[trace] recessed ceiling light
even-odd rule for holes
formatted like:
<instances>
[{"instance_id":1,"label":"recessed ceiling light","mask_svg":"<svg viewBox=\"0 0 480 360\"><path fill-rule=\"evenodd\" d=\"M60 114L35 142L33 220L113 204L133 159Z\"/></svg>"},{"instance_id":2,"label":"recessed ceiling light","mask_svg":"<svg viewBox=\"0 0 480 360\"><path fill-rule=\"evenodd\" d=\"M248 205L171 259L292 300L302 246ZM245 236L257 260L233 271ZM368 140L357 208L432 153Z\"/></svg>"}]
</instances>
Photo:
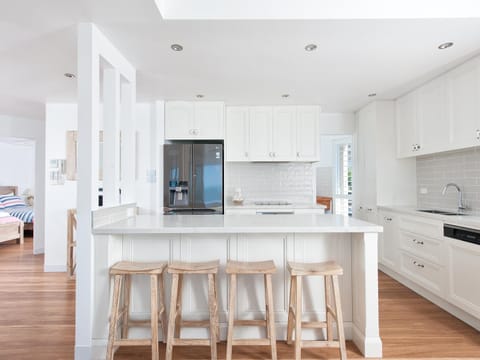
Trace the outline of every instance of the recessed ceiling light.
<instances>
[{"instance_id":1,"label":"recessed ceiling light","mask_svg":"<svg viewBox=\"0 0 480 360\"><path fill-rule=\"evenodd\" d=\"M287 98L291 95L287 94L282 94L281 97L283 98Z\"/></svg>"},{"instance_id":2,"label":"recessed ceiling light","mask_svg":"<svg viewBox=\"0 0 480 360\"><path fill-rule=\"evenodd\" d=\"M197 98L202 98L205 96L201 94L197 94L196 97Z\"/></svg>"},{"instance_id":3,"label":"recessed ceiling light","mask_svg":"<svg viewBox=\"0 0 480 360\"><path fill-rule=\"evenodd\" d=\"M171 47L172 50L175 51L181 51L183 50L183 46L182 46L178 44L172 44Z\"/></svg>"},{"instance_id":4,"label":"recessed ceiling light","mask_svg":"<svg viewBox=\"0 0 480 360\"><path fill-rule=\"evenodd\" d=\"M68 78L75 78L76 76L72 73L65 73L64 76Z\"/></svg>"},{"instance_id":5,"label":"recessed ceiling light","mask_svg":"<svg viewBox=\"0 0 480 360\"><path fill-rule=\"evenodd\" d=\"M368 93L368 97L374 97L378 94L374 93L370 93L369 95Z\"/></svg>"},{"instance_id":6,"label":"recessed ceiling light","mask_svg":"<svg viewBox=\"0 0 480 360\"><path fill-rule=\"evenodd\" d=\"M438 46L438 49L442 50L445 49L452 47L455 44L452 42L445 42L447 43L443 43Z\"/></svg>"},{"instance_id":7,"label":"recessed ceiling light","mask_svg":"<svg viewBox=\"0 0 480 360\"><path fill-rule=\"evenodd\" d=\"M313 44L309 44L305 46L305 50L309 52L313 51L317 49L317 45Z\"/></svg>"}]
</instances>

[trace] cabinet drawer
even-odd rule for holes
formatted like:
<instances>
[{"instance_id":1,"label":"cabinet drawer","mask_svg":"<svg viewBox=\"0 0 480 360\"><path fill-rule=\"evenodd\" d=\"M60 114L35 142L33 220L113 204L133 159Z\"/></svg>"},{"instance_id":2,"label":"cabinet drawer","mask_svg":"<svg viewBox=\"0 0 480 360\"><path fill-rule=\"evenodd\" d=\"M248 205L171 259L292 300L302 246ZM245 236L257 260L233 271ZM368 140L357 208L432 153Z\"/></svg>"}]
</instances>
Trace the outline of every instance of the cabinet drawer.
<instances>
[{"instance_id":1,"label":"cabinet drawer","mask_svg":"<svg viewBox=\"0 0 480 360\"><path fill-rule=\"evenodd\" d=\"M428 260L432 262L440 265L445 263L445 250L444 246L443 241L408 232L404 230L400 230L400 241L402 249L404 249L420 257Z\"/></svg>"},{"instance_id":2,"label":"cabinet drawer","mask_svg":"<svg viewBox=\"0 0 480 360\"><path fill-rule=\"evenodd\" d=\"M413 233L425 236L432 238L441 238L443 235L443 222L419 217L407 216L401 216L400 218L399 225L400 229Z\"/></svg>"},{"instance_id":3,"label":"cabinet drawer","mask_svg":"<svg viewBox=\"0 0 480 360\"><path fill-rule=\"evenodd\" d=\"M403 251L401 257L401 273L412 281L432 292L440 296L443 296L444 290L444 268L442 267L420 258L410 253Z\"/></svg>"}]
</instances>

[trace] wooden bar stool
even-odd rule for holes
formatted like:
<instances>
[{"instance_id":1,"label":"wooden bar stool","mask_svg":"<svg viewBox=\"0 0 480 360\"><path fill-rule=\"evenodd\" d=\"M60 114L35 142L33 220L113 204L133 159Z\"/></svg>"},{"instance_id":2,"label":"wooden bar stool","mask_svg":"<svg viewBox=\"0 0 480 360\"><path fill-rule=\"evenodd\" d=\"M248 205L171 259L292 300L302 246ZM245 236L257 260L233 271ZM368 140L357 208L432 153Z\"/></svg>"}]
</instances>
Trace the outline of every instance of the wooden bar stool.
<instances>
[{"instance_id":1,"label":"wooden bar stool","mask_svg":"<svg viewBox=\"0 0 480 360\"><path fill-rule=\"evenodd\" d=\"M272 274L276 272L274 261L250 262L227 261L226 273L230 275L229 304L228 332L227 341L226 360L232 360L232 349L233 345L269 345L271 348L271 355L273 360L277 359L274 311L272 284ZM237 275L248 275L251 274L264 274L266 313L266 320L235 320L234 316L235 312L237 285ZM267 338L263 339L233 339L234 326L262 326L266 328Z\"/></svg>"},{"instance_id":2,"label":"wooden bar stool","mask_svg":"<svg viewBox=\"0 0 480 360\"><path fill-rule=\"evenodd\" d=\"M166 316L164 302L163 273L167 265L166 263L148 263L121 261L113 265L110 269L110 275L114 276L114 287L109 329L109 335L107 349L107 360L114 360L114 346L151 346L152 355L152 359L159 360L158 329L159 318L160 320L164 339L166 335ZM129 311L131 287L131 275L150 275L151 320L131 320L129 317ZM151 326L151 339L128 339L128 331L131 326ZM122 323L120 338L117 340L117 329L120 320Z\"/></svg>"},{"instance_id":3,"label":"wooden bar stool","mask_svg":"<svg viewBox=\"0 0 480 360\"><path fill-rule=\"evenodd\" d=\"M204 345L211 347L211 360L217 360L217 344L219 333L217 300L216 287L216 275L218 271L219 263L219 259L214 261L193 263L181 262L174 262L168 266L168 273L172 274L172 282L171 297L167 339L166 360L172 360L173 352L173 346ZM208 293L209 311L210 315L209 320L203 321L182 321L181 317L182 307L182 296L183 274L204 274L208 275ZM180 338L181 326L188 327L208 327L210 330L210 339L184 339Z\"/></svg>"},{"instance_id":4,"label":"wooden bar stool","mask_svg":"<svg viewBox=\"0 0 480 360\"><path fill-rule=\"evenodd\" d=\"M301 359L301 351L302 347L338 347L340 350L340 356L342 360L347 360L344 329L339 287L338 276L343 274L343 268L333 261L319 263L301 263L289 262L288 267L291 275L290 299L287 332L287 343L291 345L293 333L295 330L295 360ZM302 322L302 280L303 276L324 276L326 313L326 321L306 322ZM326 328L327 339L323 341L318 340L308 341L301 341L301 335L302 327L307 328ZM333 318L337 322L338 341L333 341ZM333 296L333 305L332 302L332 294Z\"/></svg>"}]
</instances>

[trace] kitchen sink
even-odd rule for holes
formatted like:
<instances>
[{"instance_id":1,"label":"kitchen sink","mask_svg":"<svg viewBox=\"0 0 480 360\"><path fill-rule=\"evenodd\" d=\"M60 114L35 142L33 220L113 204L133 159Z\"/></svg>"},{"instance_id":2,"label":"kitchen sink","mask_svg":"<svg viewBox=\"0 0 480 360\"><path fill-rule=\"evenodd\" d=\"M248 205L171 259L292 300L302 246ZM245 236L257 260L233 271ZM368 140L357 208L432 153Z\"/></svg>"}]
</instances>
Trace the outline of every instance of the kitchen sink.
<instances>
[{"instance_id":1,"label":"kitchen sink","mask_svg":"<svg viewBox=\"0 0 480 360\"><path fill-rule=\"evenodd\" d=\"M423 212L440 215L455 216L453 215L462 216L466 214L461 213L446 211L442 210L430 209L421 209L416 211Z\"/></svg>"}]
</instances>

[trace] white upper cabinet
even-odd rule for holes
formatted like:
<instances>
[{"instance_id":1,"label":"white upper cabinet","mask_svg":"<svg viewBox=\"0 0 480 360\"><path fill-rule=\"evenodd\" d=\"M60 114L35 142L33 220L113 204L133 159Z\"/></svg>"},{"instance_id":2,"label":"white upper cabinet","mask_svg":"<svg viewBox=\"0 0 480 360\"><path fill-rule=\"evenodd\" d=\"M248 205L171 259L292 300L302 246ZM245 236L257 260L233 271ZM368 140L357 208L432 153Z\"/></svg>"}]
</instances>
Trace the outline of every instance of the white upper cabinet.
<instances>
[{"instance_id":1,"label":"white upper cabinet","mask_svg":"<svg viewBox=\"0 0 480 360\"><path fill-rule=\"evenodd\" d=\"M395 103L396 111L397 146L397 151L398 157L404 157L415 156L418 143L417 118L417 92L413 92L397 99Z\"/></svg>"},{"instance_id":2,"label":"white upper cabinet","mask_svg":"<svg viewBox=\"0 0 480 360\"><path fill-rule=\"evenodd\" d=\"M318 130L319 108L318 106L297 106L296 138L296 156L298 161L319 161L319 137Z\"/></svg>"},{"instance_id":3,"label":"white upper cabinet","mask_svg":"<svg viewBox=\"0 0 480 360\"><path fill-rule=\"evenodd\" d=\"M226 116L226 137L227 141L225 142L226 160L229 161L249 161L250 156L249 151L249 109L246 107L227 107Z\"/></svg>"},{"instance_id":4,"label":"white upper cabinet","mask_svg":"<svg viewBox=\"0 0 480 360\"><path fill-rule=\"evenodd\" d=\"M477 57L431 81L414 91L396 100L397 144L397 157L409 157L476 146L480 146L480 58Z\"/></svg>"},{"instance_id":5,"label":"white upper cabinet","mask_svg":"<svg viewBox=\"0 0 480 360\"><path fill-rule=\"evenodd\" d=\"M446 85L445 76L442 76L430 82L418 90L417 111L417 130L418 138L417 155L448 150L450 139L449 133L450 133L446 102Z\"/></svg>"},{"instance_id":6,"label":"white upper cabinet","mask_svg":"<svg viewBox=\"0 0 480 360\"><path fill-rule=\"evenodd\" d=\"M480 145L480 136L479 132L480 128L480 58L476 58L447 73L448 109L448 114L451 126L451 140L452 148L460 148Z\"/></svg>"},{"instance_id":7,"label":"white upper cabinet","mask_svg":"<svg viewBox=\"0 0 480 360\"><path fill-rule=\"evenodd\" d=\"M255 161L273 161L274 159L272 155L272 107L262 107L252 107L249 109L250 129L249 133L250 139L250 160Z\"/></svg>"},{"instance_id":8,"label":"white upper cabinet","mask_svg":"<svg viewBox=\"0 0 480 360\"><path fill-rule=\"evenodd\" d=\"M224 104L221 102L196 102L175 101L171 102L167 102L165 106L165 138L172 140L195 139L199 140L220 139L224 139Z\"/></svg>"},{"instance_id":9,"label":"white upper cabinet","mask_svg":"<svg viewBox=\"0 0 480 360\"><path fill-rule=\"evenodd\" d=\"M274 161L292 161L296 160L296 130L297 110L295 106L282 106L273 108L272 135L272 140L271 155Z\"/></svg>"},{"instance_id":10,"label":"white upper cabinet","mask_svg":"<svg viewBox=\"0 0 480 360\"><path fill-rule=\"evenodd\" d=\"M225 146L226 150L226 161L266 161L270 162L281 161L290 161L309 162L318 161L318 136L319 106L254 106L252 107L227 107L226 134Z\"/></svg>"}]
</instances>

